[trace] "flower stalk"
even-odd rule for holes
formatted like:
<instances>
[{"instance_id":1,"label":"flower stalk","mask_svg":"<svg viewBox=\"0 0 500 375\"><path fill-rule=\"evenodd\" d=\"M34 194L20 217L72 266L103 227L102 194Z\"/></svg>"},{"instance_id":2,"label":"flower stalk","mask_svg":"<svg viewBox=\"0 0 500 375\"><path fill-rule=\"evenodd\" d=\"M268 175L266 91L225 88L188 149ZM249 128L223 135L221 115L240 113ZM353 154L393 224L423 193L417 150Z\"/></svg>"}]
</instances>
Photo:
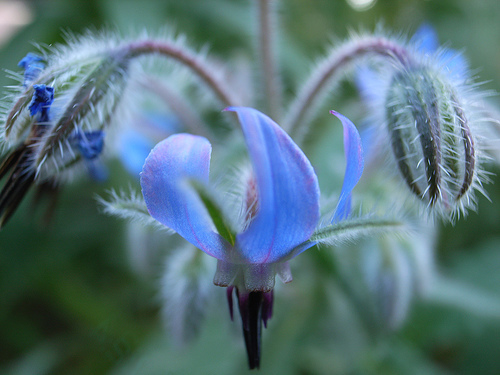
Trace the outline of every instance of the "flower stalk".
<instances>
[{"instance_id":1,"label":"flower stalk","mask_svg":"<svg viewBox=\"0 0 500 375\"><path fill-rule=\"evenodd\" d=\"M213 67L209 66L205 63L196 55L190 51L175 44L157 40L143 40L130 43L123 48L127 56L131 58L151 54L157 54L169 57L180 63L188 68L205 82L209 88L211 88L217 98L226 106L239 105L235 101L236 97L223 81L213 74Z\"/></svg>"},{"instance_id":2,"label":"flower stalk","mask_svg":"<svg viewBox=\"0 0 500 375\"><path fill-rule=\"evenodd\" d=\"M309 124L314 113L319 103L328 89L333 86L336 81L343 77L340 74L346 71L356 60L361 59L369 55L381 56L400 63L407 66L411 61L411 57L403 45L395 41L388 38L375 36L365 36L352 41L348 41L343 45L337 48L333 49L331 53L321 61L302 86L295 99L288 107L286 118L284 120L284 127L296 142L300 145L309 129Z\"/></svg>"},{"instance_id":3,"label":"flower stalk","mask_svg":"<svg viewBox=\"0 0 500 375\"><path fill-rule=\"evenodd\" d=\"M279 120L281 108L281 90L275 56L276 46L274 42L275 37L274 16L274 11L273 9L276 5L274 0L257 0L259 24L259 47L262 84L264 93L263 97L265 109L269 113L270 117Z\"/></svg>"}]
</instances>

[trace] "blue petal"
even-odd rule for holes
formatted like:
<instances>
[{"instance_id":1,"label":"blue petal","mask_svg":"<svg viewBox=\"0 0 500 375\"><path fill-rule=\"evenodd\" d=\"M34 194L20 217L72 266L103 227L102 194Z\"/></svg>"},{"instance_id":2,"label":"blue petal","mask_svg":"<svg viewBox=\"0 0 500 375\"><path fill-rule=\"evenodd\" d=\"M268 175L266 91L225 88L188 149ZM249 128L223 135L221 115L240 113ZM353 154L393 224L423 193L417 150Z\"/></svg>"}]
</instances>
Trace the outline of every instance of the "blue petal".
<instances>
[{"instance_id":1,"label":"blue petal","mask_svg":"<svg viewBox=\"0 0 500 375\"><path fill-rule=\"evenodd\" d=\"M258 212L246 230L238 236L237 243L244 257L251 263L268 263L280 261L290 253L292 249L308 239L313 232L319 219L319 188L316 175L309 161L300 149L284 131L271 119L254 109L238 107L230 107L225 110L237 112L242 127L255 175L258 195Z\"/></svg>"},{"instance_id":2,"label":"blue petal","mask_svg":"<svg viewBox=\"0 0 500 375\"><path fill-rule=\"evenodd\" d=\"M40 114L38 122L45 122L49 121L48 113L51 105L54 99L54 88L44 85L34 85L34 91L32 100L29 105L30 115L35 116L36 114Z\"/></svg>"},{"instance_id":3,"label":"blue petal","mask_svg":"<svg viewBox=\"0 0 500 375\"><path fill-rule=\"evenodd\" d=\"M71 136L70 141L73 146L77 148L84 159L90 160L95 159L102 153L104 146L104 132L100 130L82 132L81 130L78 130Z\"/></svg>"},{"instance_id":4,"label":"blue petal","mask_svg":"<svg viewBox=\"0 0 500 375\"><path fill-rule=\"evenodd\" d=\"M32 82L38 77L45 67L42 57L32 53L28 53L17 65L25 70L24 79L24 85L27 86Z\"/></svg>"},{"instance_id":5,"label":"blue petal","mask_svg":"<svg viewBox=\"0 0 500 375\"><path fill-rule=\"evenodd\" d=\"M451 78L458 79L467 79L468 63L464 57L455 50L451 49L446 49L440 53L439 60L443 66L444 66ZM411 39L411 42L415 43L420 53L427 55L431 55L438 51L440 46L437 34L433 27L429 24L422 24Z\"/></svg>"},{"instance_id":6,"label":"blue petal","mask_svg":"<svg viewBox=\"0 0 500 375\"><path fill-rule=\"evenodd\" d=\"M466 58L455 50L450 49L443 51L439 58L441 62L445 68L447 73L451 78L461 80L466 80L468 77L469 66Z\"/></svg>"},{"instance_id":7,"label":"blue petal","mask_svg":"<svg viewBox=\"0 0 500 375\"><path fill-rule=\"evenodd\" d=\"M381 89L384 85L383 78L374 70L368 67L363 66L356 69L355 82L359 92L363 101L369 105L374 105L380 101L381 93Z\"/></svg>"},{"instance_id":8,"label":"blue petal","mask_svg":"<svg viewBox=\"0 0 500 375\"><path fill-rule=\"evenodd\" d=\"M226 247L229 246L222 237L213 231L213 224L201 200L187 182L188 179L195 179L202 183L208 183L211 150L211 146L206 138L187 134L176 134L160 142L151 152L145 162L140 179L143 195L149 212L152 217L161 223L172 229L188 241L209 255L222 260L227 258Z\"/></svg>"},{"instance_id":9,"label":"blue petal","mask_svg":"<svg viewBox=\"0 0 500 375\"><path fill-rule=\"evenodd\" d=\"M342 188L336 210L331 221L333 222L337 222L347 218L351 210L351 192L359 180L362 174L364 165L363 152L360 136L354 124L346 117L335 111L330 111L330 113L340 119L344 128L344 145L346 160L346 169Z\"/></svg>"},{"instance_id":10,"label":"blue petal","mask_svg":"<svg viewBox=\"0 0 500 375\"><path fill-rule=\"evenodd\" d=\"M427 54L432 54L438 50L439 46L439 42L437 34L433 27L430 24L424 23L417 30L411 39L411 43L415 43L420 53Z\"/></svg>"},{"instance_id":11,"label":"blue petal","mask_svg":"<svg viewBox=\"0 0 500 375\"><path fill-rule=\"evenodd\" d=\"M42 57L36 54L29 52L23 59L19 61L18 66L24 69L27 69L30 65L40 63L44 60Z\"/></svg>"},{"instance_id":12,"label":"blue petal","mask_svg":"<svg viewBox=\"0 0 500 375\"><path fill-rule=\"evenodd\" d=\"M154 145L152 141L141 133L134 130L130 129L125 131L120 135L119 143L119 158L126 170L133 176L138 177L146 159Z\"/></svg>"}]
</instances>

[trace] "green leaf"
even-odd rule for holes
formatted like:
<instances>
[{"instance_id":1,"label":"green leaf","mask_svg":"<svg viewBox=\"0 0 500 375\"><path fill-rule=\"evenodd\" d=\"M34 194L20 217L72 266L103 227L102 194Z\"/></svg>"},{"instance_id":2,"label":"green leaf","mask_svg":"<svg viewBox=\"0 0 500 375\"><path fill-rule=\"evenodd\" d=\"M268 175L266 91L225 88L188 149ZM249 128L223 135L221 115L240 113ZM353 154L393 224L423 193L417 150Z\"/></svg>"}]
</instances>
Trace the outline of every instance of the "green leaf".
<instances>
[{"instance_id":1,"label":"green leaf","mask_svg":"<svg viewBox=\"0 0 500 375\"><path fill-rule=\"evenodd\" d=\"M207 188L198 182L191 179L190 184L194 189L199 196L202 202L205 206L219 234L225 239L232 245L236 244L235 243L236 235L229 225L223 213L218 204L208 191Z\"/></svg>"},{"instance_id":2,"label":"green leaf","mask_svg":"<svg viewBox=\"0 0 500 375\"><path fill-rule=\"evenodd\" d=\"M391 233L404 233L408 228L400 221L389 219L365 218L358 218L360 219L346 220L317 229L311 237L309 241L324 242L334 242L351 240L376 234Z\"/></svg>"}]
</instances>

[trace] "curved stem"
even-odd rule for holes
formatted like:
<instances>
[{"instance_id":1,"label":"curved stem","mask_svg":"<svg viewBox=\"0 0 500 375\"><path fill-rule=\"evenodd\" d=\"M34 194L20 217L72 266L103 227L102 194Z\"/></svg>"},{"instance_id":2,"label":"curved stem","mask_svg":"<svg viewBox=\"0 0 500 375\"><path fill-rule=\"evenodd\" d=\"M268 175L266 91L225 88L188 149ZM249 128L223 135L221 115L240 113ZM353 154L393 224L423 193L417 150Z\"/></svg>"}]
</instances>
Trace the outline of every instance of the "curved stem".
<instances>
[{"instance_id":1,"label":"curved stem","mask_svg":"<svg viewBox=\"0 0 500 375\"><path fill-rule=\"evenodd\" d=\"M192 70L197 75L211 88L219 100L226 106L231 106L240 105L236 102L235 97L229 88L212 72L213 68L192 52L173 43L169 43L165 41L151 40L143 40L128 44L124 49L126 54L131 57L136 57L142 55L156 53L170 57Z\"/></svg>"},{"instance_id":2,"label":"curved stem","mask_svg":"<svg viewBox=\"0 0 500 375\"><path fill-rule=\"evenodd\" d=\"M281 98L276 66L275 55L273 51L274 34L273 21L273 0L258 0L259 32L260 64L261 64L264 95L266 110L271 118L272 117L278 122L281 108Z\"/></svg>"},{"instance_id":3,"label":"curved stem","mask_svg":"<svg viewBox=\"0 0 500 375\"><path fill-rule=\"evenodd\" d=\"M339 48L333 50L317 67L305 83L294 101L289 105L284 123L284 127L298 144L302 141L307 131L307 125L317 104L327 89L333 82L333 78L338 78L338 74L350 66L352 62L369 54L386 57L406 65L411 64L411 58L404 46L392 40L382 37L368 36L356 39L354 42L348 42Z\"/></svg>"}]
</instances>

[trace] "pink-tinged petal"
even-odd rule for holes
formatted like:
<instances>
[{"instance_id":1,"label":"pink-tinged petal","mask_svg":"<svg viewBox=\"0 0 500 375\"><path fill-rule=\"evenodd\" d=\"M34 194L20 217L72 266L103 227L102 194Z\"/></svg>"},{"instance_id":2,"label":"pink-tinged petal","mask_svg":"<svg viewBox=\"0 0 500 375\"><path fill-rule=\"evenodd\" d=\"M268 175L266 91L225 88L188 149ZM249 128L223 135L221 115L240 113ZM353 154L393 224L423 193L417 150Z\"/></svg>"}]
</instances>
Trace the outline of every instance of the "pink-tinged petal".
<instances>
[{"instance_id":1,"label":"pink-tinged petal","mask_svg":"<svg viewBox=\"0 0 500 375\"><path fill-rule=\"evenodd\" d=\"M308 159L288 135L272 120L258 111L250 108L232 107L225 110L236 112L241 124L252 163L256 181L258 198L258 212L246 230L237 237L237 244L244 258L250 263L269 263L281 260L287 256L293 248L305 241L311 236L319 220L319 188L316 175Z\"/></svg>"},{"instance_id":2,"label":"pink-tinged petal","mask_svg":"<svg viewBox=\"0 0 500 375\"><path fill-rule=\"evenodd\" d=\"M363 151L360 136L354 124L346 117L335 111L330 111L330 113L336 116L343 123L344 145L346 161L346 167L342 189L336 209L332 219L332 223L345 219L350 214L351 208L351 192L361 177L364 165Z\"/></svg>"},{"instance_id":3,"label":"pink-tinged petal","mask_svg":"<svg viewBox=\"0 0 500 375\"><path fill-rule=\"evenodd\" d=\"M176 134L162 141L151 151L144 164L140 179L143 195L150 215L159 222L172 229L188 241L206 253L218 259L225 260L225 250L228 245L223 238L213 230L213 223L198 195L187 183L188 179L195 179L204 184L208 183L211 149L211 145L205 138L188 134Z\"/></svg>"}]
</instances>

